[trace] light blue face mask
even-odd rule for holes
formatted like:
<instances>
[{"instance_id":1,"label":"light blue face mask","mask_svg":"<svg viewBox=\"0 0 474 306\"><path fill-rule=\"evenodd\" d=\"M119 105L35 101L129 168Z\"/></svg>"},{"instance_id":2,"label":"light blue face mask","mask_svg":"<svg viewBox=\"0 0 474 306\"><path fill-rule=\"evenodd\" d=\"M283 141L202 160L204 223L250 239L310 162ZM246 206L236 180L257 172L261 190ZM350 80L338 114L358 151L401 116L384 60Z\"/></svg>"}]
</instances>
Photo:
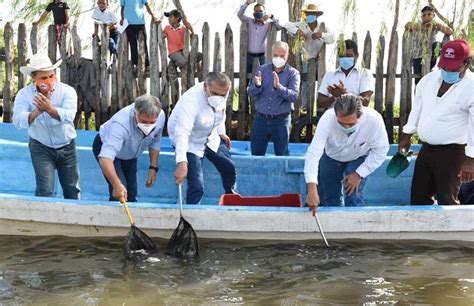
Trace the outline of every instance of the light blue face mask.
<instances>
[{"instance_id":1,"label":"light blue face mask","mask_svg":"<svg viewBox=\"0 0 474 306\"><path fill-rule=\"evenodd\" d=\"M346 128L339 124L339 125L343 132L344 132L348 135L350 135L356 132L358 128L358 124L356 124L350 127Z\"/></svg>"},{"instance_id":2,"label":"light blue face mask","mask_svg":"<svg viewBox=\"0 0 474 306\"><path fill-rule=\"evenodd\" d=\"M340 58L339 59L340 67L345 70L347 70L354 66L354 57L342 57Z\"/></svg>"},{"instance_id":3,"label":"light blue face mask","mask_svg":"<svg viewBox=\"0 0 474 306\"><path fill-rule=\"evenodd\" d=\"M444 82L445 82L449 84L453 84L459 82L461 79L460 74L461 73L456 71L454 72L449 72L443 69L441 69L441 76Z\"/></svg>"},{"instance_id":4,"label":"light blue face mask","mask_svg":"<svg viewBox=\"0 0 474 306\"><path fill-rule=\"evenodd\" d=\"M308 15L306 18L307 23L310 24L316 21L317 20L317 16L315 15Z\"/></svg>"}]
</instances>

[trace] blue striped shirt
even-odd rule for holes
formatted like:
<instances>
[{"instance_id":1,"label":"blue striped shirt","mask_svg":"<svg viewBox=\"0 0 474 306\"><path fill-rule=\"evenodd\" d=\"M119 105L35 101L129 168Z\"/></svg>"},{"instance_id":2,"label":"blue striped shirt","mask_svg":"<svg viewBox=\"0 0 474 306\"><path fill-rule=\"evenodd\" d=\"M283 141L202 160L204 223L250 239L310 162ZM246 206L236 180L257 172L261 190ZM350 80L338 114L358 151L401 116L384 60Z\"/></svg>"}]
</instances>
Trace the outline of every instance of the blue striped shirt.
<instances>
[{"instance_id":1,"label":"blue striped shirt","mask_svg":"<svg viewBox=\"0 0 474 306\"><path fill-rule=\"evenodd\" d=\"M36 107L33 103L33 98L39 93L34 84L25 87L19 91L14 102L13 115L13 122L16 127L21 130L27 130L30 137L38 141L44 145L56 149L69 144L77 136L73 122L77 111L77 95L74 89L70 86L64 83L56 82L50 98L52 105L56 108L59 115L59 120L52 118L48 113L44 112L40 115L30 124L28 122L28 117L30 113L34 111Z\"/></svg>"},{"instance_id":2,"label":"blue striped shirt","mask_svg":"<svg viewBox=\"0 0 474 306\"><path fill-rule=\"evenodd\" d=\"M292 103L297 100L299 92L300 80L300 74L296 69L287 64L283 70L278 73L280 87L276 89L273 85L273 64L270 63L260 66L257 72L261 72L262 80L262 84L260 88L256 88L254 78L248 88L248 95L252 97L256 97L256 111L263 114L270 115L278 115L286 113L289 114L292 109Z\"/></svg>"}]
</instances>

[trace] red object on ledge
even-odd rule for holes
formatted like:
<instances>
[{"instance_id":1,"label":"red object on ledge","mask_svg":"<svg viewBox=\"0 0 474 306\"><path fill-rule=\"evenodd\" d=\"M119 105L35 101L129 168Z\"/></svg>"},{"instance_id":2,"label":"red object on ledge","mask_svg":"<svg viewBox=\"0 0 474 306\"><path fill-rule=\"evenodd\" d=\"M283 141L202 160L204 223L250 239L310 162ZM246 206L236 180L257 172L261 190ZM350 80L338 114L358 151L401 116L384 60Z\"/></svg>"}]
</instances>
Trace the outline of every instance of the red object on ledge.
<instances>
[{"instance_id":1,"label":"red object on ledge","mask_svg":"<svg viewBox=\"0 0 474 306\"><path fill-rule=\"evenodd\" d=\"M237 194L226 194L222 195L219 201L219 205L224 206L261 206L284 207L302 207L301 194L297 193L286 193L279 196L247 196L243 197Z\"/></svg>"}]
</instances>

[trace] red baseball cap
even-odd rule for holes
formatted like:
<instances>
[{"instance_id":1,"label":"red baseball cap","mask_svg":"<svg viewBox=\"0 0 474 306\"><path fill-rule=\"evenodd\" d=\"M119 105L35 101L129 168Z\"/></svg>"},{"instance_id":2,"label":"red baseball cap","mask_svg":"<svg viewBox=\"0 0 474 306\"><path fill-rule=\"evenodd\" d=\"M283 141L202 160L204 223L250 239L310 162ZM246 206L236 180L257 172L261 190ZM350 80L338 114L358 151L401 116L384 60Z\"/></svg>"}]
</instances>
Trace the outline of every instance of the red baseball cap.
<instances>
[{"instance_id":1,"label":"red baseball cap","mask_svg":"<svg viewBox=\"0 0 474 306\"><path fill-rule=\"evenodd\" d=\"M444 69L452 70L456 70L460 67L463 62L471 56L471 51L468 42L459 38L458 40L452 40L447 42L442 48L440 56L440 60L437 66Z\"/></svg>"}]
</instances>

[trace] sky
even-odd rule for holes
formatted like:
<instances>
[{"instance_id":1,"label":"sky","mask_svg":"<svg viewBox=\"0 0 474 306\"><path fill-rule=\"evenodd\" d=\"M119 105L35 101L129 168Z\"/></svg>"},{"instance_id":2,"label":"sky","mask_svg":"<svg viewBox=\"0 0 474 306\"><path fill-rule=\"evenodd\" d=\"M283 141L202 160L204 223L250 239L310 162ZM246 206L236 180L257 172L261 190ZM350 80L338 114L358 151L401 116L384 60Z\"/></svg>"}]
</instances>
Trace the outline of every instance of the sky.
<instances>
[{"instance_id":1,"label":"sky","mask_svg":"<svg viewBox=\"0 0 474 306\"><path fill-rule=\"evenodd\" d=\"M373 62L375 58L374 53L382 23L386 25L387 29L386 40L388 45L390 31L393 21L393 7L394 0L357 0L357 11L348 18L344 19L342 9L344 0L332 0L330 1L315 1L324 12L319 20L324 22L338 35L343 31L348 39L355 30L358 34L359 45L362 45L367 31L370 30L373 43ZM221 43L223 43L223 35L226 24L230 23L234 33L235 55L239 52L238 34L240 22L236 15L244 0L180 0L183 8L196 33L200 35L204 21L208 21L212 38L216 32L221 32ZM288 9L286 0L266 0L266 12L274 14L282 24L288 21ZM78 19L79 34L83 40L83 46L91 43L91 35L93 31L93 24L90 18L92 12L86 12ZM408 0L401 0L401 6L399 24L399 38L403 32L403 25L413 18L414 8L407 5ZM446 8L452 5L454 0L434 0L434 4L450 17L452 17L452 10ZM11 13L6 10L0 10L1 26L6 21L13 18ZM119 9L119 2L115 0L110 0L110 7L118 13ZM335 59L334 48L329 48L329 64L334 63ZM174 8L171 0L164 0L166 7L164 12ZM163 18L163 23L167 25L167 19L163 15L163 11L155 10L155 14ZM0 0L3 7L8 7L12 0ZM84 1L83 8L89 8L94 1ZM248 15L253 14L250 6L247 10ZM84 52L84 56L90 56L91 53ZM427 5L427 1L422 2L421 6ZM161 0L155 0L156 4ZM470 7L466 12L470 12Z\"/></svg>"}]
</instances>

